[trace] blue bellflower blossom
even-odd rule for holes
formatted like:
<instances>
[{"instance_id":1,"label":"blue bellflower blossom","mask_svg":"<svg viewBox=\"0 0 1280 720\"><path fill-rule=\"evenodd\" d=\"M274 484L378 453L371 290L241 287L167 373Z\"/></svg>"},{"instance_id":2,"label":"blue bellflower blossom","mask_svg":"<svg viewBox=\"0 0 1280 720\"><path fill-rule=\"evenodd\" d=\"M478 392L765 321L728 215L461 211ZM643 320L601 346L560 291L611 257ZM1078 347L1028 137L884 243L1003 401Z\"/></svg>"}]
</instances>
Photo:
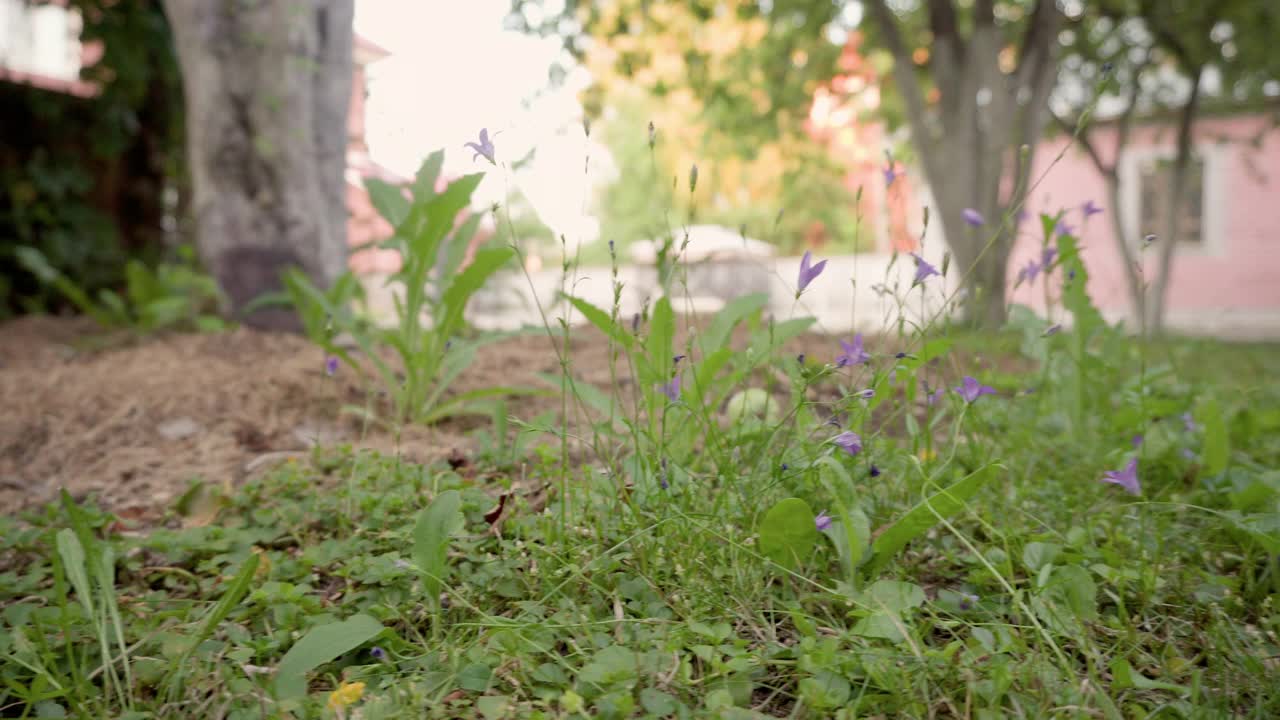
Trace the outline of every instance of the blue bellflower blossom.
<instances>
[{"instance_id":1,"label":"blue bellflower blossom","mask_svg":"<svg viewBox=\"0 0 1280 720\"><path fill-rule=\"evenodd\" d=\"M1087 219L1093 215L1103 213L1104 209L1094 203L1093 199L1089 199L1082 207L1083 218Z\"/></svg>"},{"instance_id":2,"label":"blue bellflower blossom","mask_svg":"<svg viewBox=\"0 0 1280 720\"><path fill-rule=\"evenodd\" d=\"M973 403L980 397L984 395L993 395L997 393L992 387L982 384L977 380L970 376L964 376L961 385L956 387L955 390L967 403Z\"/></svg>"},{"instance_id":3,"label":"blue bellflower blossom","mask_svg":"<svg viewBox=\"0 0 1280 720\"><path fill-rule=\"evenodd\" d=\"M860 437L855 433L850 431L846 431L832 438L831 442L841 448L851 456L855 456L861 452L862 448L862 442Z\"/></svg>"},{"instance_id":4,"label":"blue bellflower blossom","mask_svg":"<svg viewBox=\"0 0 1280 720\"><path fill-rule=\"evenodd\" d=\"M1040 264L1034 260L1029 260L1026 265L1019 270L1016 281L1020 284L1024 282L1030 283L1033 282L1040 272L1041 268Z\"/></svg>"},{"instance_id":5,"label":"blue bellflower blossom","mask_svg":"<svg viewBox=\"0 0 1280 720\"><path fill-rule=\"evenodd\" d=\"M797 285L797 298L807 288L809 284L821 274L825 268L827 260L822 260L816 264L812 264L812 255L810 251L806 251L801 260L798 274Z\"/></svg>"},{"instance_id":6,"label":"blue bellflower blossom","mask_svg":"<svg viewBox=\"0 0 1280 720\"><path fill-rule=\"evenodd\" d=\"M335 356L330 355L326 358L325 365L325 374L331 377L335 375L339 368L339 359Z\"/></svg>"},{"instance_id":7,"label":"blue bellflower blossom","mask_svg":"<svg viewBox=\"0 0 1280 720\"><path fill-rule=\"evenodd\" d=\"M973 208L965 208L962 212L962 217L966 223L973 227L979 227L985 224L985 219L979 211Z\"/></svg>"},{"instance_id":8,"label":"blue bellflower blossom","mask_svg":"<svg viewBox=\"0 0 1280 720\"><path fill-rule=\"evenodd\" d=\"M680 376L676 376L669 382L663 385L659 388L661 393L667 397L670 402L674 403L679 401L681 392Z\"/></svg>"},{"instance_id":9,"label":"blue bellflower blossom","mask_svg":"<svg viewBox=\"0 0 1280 720\"><path fill-rule=\"evenodd\" d=\"M1047 247L1042 251L1042 255L1040 263L1042 269L1047 273L1058 255L1058 251L1056 247Z\"/></svg>"},{"instance_id":10,"label":"blue bellflower blossom","mask_svg":"<svg viewBox=\"0 0 1280 720\"><path fill-rule=\"evenodd\" d=\"M1067 235L1074 236L1075 228L1064 220L1059 220L1055 227L1055 232L1057 236L1062 236Z\"/></svg>"},{"instance_id":11,"label":"blue bellflower blossom","mask_svg":"<svg viewBox=\"0 0 1280 720\"><path fill-rule=\"evenodd\" d=\"M479 133L479 143L471 142L465 143L465 147L472 149L476 153L473 160L483 157L489 162L496 166L495 153L496 149L489 135L487 128L482 128Z\"/></svg>"},{"instance_id":12,"label":"blue bellflower blossom","mask_svg":"<svg viewBox=\"0 0 1280 720\"><path fill-rule=\"evenodd\" d=\"M1122 487L1129 493L1136 496L1141 494L1141 489L1137 474L1138 462L1136 458L1132 458L1128 463L1124 469L1119 471L1109 471L1105 472L1101 482L1116 484Z\"/></svg>"},{"instance_id":13,"label":"blue bellflower blossom","mask_svg":"<svg viewBox=\"0 0 1280 720\"><path fill-rule=\"evenodd\" d=\"M815 518L815 527L820 532L830 529L833 523L833 518L828 515L826 511L821 511Z\"/></svg>"},{"instance_id":14,"label":"blue bellflower blossom","mask_svg":"<svg viewBox=\"0 0 1280 720\"><path fill-rule=\"evenodd\" d=\"M847 343L843 340L838 340L843 352L836 357L836 367L841 368L848 366L854 366L864 364L870 360L870 355L864 350L862 334L858 333L853 337L852 342Z\"/></svg>"},{"instance_id":15,"label":"blue bellflower blossom","mask_svg":"<svg viewBox=\"0 0 1280 720\"><path fill-rule=\"evenodd\" d=\"M922 258L919 254L912 252L911 255L915 261L916 269L912 284L919 284L931 276L940 276L941 274L936 267Z\"/></svg>"}]
</instances>

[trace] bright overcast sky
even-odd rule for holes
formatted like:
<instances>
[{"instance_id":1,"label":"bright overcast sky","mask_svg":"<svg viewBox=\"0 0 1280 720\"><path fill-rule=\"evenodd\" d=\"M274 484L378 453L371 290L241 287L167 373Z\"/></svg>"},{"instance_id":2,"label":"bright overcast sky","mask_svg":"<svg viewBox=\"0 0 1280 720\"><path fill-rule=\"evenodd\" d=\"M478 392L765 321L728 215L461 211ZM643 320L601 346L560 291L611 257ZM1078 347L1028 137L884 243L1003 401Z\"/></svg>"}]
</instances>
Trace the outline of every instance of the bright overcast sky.
<instances>
[{"instance_id":1,"label":"bright overcast sky","mask_svg":"<svg viewBox=\"0 0 1280 720\"><path fill-rule=\"evenodd\" d=\"M367 130L371 154L376 162L405 176L411 176L427 153L439 148L446 150L446 170L453 174L489 169L490 173L476 198L484 203L500 199L504 191L501 173L472 162L473 153L462 146L486 127L494 134L500 160L514 161L534 147L539 153L531 169L512 179L524 192L550 226L572 233L586 185L580 173L566 173L563 168L581 168L585 148L575 87L567 87L533 100L547 85L547 70L561 49L557 38L542 39L503 29L510 0L357 0L355 31L392 53L369 67Z\"/></svg>"}]
</instances>

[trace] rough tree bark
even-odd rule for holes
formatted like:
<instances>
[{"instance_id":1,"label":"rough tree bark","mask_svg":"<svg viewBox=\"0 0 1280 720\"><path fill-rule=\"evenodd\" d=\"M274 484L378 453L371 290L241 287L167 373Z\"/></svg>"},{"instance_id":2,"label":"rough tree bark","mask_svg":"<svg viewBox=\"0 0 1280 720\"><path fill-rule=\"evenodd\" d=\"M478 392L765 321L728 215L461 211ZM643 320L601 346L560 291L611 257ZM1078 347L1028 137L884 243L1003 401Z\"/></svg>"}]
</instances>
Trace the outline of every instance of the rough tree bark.
<instances>
[{"instance_id":1,"label":"rough tree bark","mask_svg":"<svg viewBox=\"0 0 1280 720\"><path fill-rule=\"evenodd\" d=\"M898 19L883 0L869 0L866 4L894 59L894 78L906 105L913 143L922 161L945 237L963 274L968 296L964 309L968 321L998 327L1006 318L1007 263L1012 244L1013 223L1001 222L1006 210L1020 206L1026 193L1026 180L1046 118L1048 97L1056 78L1056 33L1063 17L1054 0L1038 0L1027 23L1016 68L1008 73L999 66L1005 29L996 25L993 0L975 1L973 29L964 37L951 0L930 0L927 8L932 39L930 69L940 97L935 111L927 108L910 47L904 42ZM962 213L967 207L978 210L989 224L975 228L966 224Z\"/></svg>"},{"instance_id":2,"label":"rough tree bark","mask_svg":"<svg viewBox=\"0 0 1280 720\"><path fill-rule=\"evenodd\" d=\"M347 114L351 87L354 0L165 0L165 9L171 23L184 82L188 152L198 250L202 259L229 297L232 313L238 315L255 297L280 289L279 273L288 266L298 266L325 288L344 270L347 250L344 180ZM277 329L297 329L296 318L284 310L263 308L242 318L249 325Z\"/></svg>"}]
</instances>

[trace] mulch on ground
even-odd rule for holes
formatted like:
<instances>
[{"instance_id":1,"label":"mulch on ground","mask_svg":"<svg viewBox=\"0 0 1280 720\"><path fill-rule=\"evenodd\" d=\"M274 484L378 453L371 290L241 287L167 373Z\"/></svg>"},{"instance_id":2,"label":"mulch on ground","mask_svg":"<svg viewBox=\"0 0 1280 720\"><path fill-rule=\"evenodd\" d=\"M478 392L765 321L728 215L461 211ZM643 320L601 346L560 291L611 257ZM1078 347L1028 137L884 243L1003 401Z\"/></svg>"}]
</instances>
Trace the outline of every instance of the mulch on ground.
<instances>
[{"instance_id":1,"label":"mulch on ground","mask_svg":"<svg viewBox=\"0 0 1280 720\"><path fill-rule=\"evenodd\" d=\"M217 334L168 334L139 339L105 336L84 318L25 317L0 326L0 512L9 513L51 501L64 486L77 499L92 495L104 507L136 517L155 517L173 504L195 478L231 487L279 462L305 453L312 445L342 443L400 453L411 461L426 463L469 452L475 444L469 433L484 420L456 420L429 427L408 426L396 436L342 408L387 405L348 367L333 377L325 376L323 352L301 337L241 328ZM495 385L545 387L538 374L558 375L559 365L551 338L533 333L490 345L458 380L457 392ZM608 346L602 334L590 329L573 329L570 345L575 378L605 389L610 385ZM787 352L804 352L817 361L830 360L836 351L833 339L813 334L797 339ZM560 407L559 396L513 398L508 412L524 419Z\"/></svg>"}]
</instances>

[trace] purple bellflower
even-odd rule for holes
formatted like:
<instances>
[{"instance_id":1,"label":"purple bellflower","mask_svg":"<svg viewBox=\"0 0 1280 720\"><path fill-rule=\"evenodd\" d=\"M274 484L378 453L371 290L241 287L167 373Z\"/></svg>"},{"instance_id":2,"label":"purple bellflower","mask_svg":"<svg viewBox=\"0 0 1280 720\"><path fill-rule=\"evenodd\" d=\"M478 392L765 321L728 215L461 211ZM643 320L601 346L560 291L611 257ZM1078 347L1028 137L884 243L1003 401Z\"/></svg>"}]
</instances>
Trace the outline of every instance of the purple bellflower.
<instances>
[{"instance_id":1,"label":"purple bellflower","mask_svg":"<svg viewBox=\"0 0 1280 720\"><path fill-rule=\"evenodd\" d=\"M479 133L479 143L471 142L465 143L465 146L475 151L475 155L473 161L479 157L483 157L492 164L496 166L495 153L495 147L489 136L487 128L482 128Z\"/></svg>"},{"instance_id":2,"label":"purple bellflower","mask_svg":"<svg viewBox=\"0 0 1280 720\"><path fill-rule=\"evenodd\" d=\"M843 352L836 357L836 366L840 368L848 366L854 366L866 363L870 360L870 355L864 350L863 343L863 336L859 333L854 336L852 342L847 343L843 340L838 340Z\"/></svg>"},{"instance_id":3,"label":"purple bellflower","mask_svg":"<svg viewBox=\"0 0 1280 720\"><path fill-rule=\"evenodd\" d=\"M815 527L820 532L828 530L833 525L833 518L828 515L825 511L821 511L815 518Z\"/></svg>"},{"instance_id":4,"label":"purple bellflower","mask_svg":"<svg viewBox=\"0 0 1280 720\"><path fill-rule=\"evenodd\" d=\"M1033 260L1029 260L1026 265L1019 270L1016 281L1020 284L1024 282L1031 283L1037 277L1041 270L1040 264Z\"/></svg>"},{"instance_id":5,"label":"purple bellflower","mask_svg":"<svg viewBox=\"0 0 1280 720\"><path fill-rule=\"evenodd\" d=\"M1069 235L1074 236L1075 228L1064 220L1059 220L1055 226L1055 232L1057 236Z\"/></svg>"},{"instance_id":6,"label":"purple bellflower","mask_svg":"<svg viewBox=\"0 0 1280 720\"><path fill-rule=\"evenodd\" d=\"M1050 268L1059 253L1056 247L1047 247L1042 251L1041 264L1042 269L1047 272Z\"/></svg>"},{"instance_id":7,"label":"purple bellflower","mask_svg":"<svg viewBox=\"0 0 1280 720\"><path fill-rule=\"evenodd\" d=\"M1138 460L1135 458L1130 460L1123 470L1117 471L1106 471L1101 481L1118 485L1125 489L1129 493L1136 496L1141 494L1140 484L1137 475Z\"/></svg>"},{"instance_id":8,"label":"purple bellflower","mask_svg":"<svg viewBox=\"0 0 1280 720\"><path fill-rule=\"evenodd\" d=\"M846 431L832 438L831 442L841 448L851 456L855 456L862 451L862 442L860 437L855 433L850 431Z\"/></svg>"},{"instance_id":9,"label":"purple bellflower","mask_svg":"<svg viewBox=\"0 0 1280 720\"><path fill-rule=\"evenodd\" d=\"M1094 203L1093 199L1089 199L1081 208L1085 219L1087 219L1093 215L1103 213L1104 209Z\"/></svg>"},{"instance_id":10,"label":"purple bellflower","mask_svg":"<svg viewBox=\"0 0 1280 720\"><path fill-rule=\"evenodd\" d=\"M972 208L965 208L962 212L962 217L966 223L973 227L979 227L985 224L985 219L981 213L977 210Z\"/></svg>"},{"instance_id":11,"label":"purple bellflower","mask_svg":"<svg viewBox=\"0 0 1280 720\"><path fill-rule=\"evenodd\" d=\"M335 375L339 368L339 359L335 356L329 355L325 361L325 374L331 377Z\"/></svg>"},{"instance_id":12,"label":"purple bellflower","mask_svg":"<svg viewBox=\"0 0 1280 720\"><path fill-rule=\"evenodd\" d=\"M940 275L938 269L930 263L926 261L918 254L913 252L911 255L915 260L916 268L913 284L921 283L930 276Z\"/></svg>"},{"instance_id":13,"label":"purple bellflower","mask_svg":"<svg viewBox=\"0 0 1280 720\"><path fill-rule=\"evenodd\" d=\"M1046 328L1042 335L1044 337L1052 336L1057 333L1061 330L1061 323L1056 323Z\"/></svg>"},{"instance_id":14,"label":"purple bellflower","mask_svg":"<svg viewBox=\"0 0 1280 720\"><path fill-rule=\"evenodd\" d=\"M1195 422L1195 421L1190 411L1182 414L1181 418L1183 422L1184 429L1188 432L1193 433L1199 429L1199 424Z\"/></svg>"},{"instance_id":15,"label":"purple bellflower","mask_svg":"<svg viewBox=\"0 0 1280 720\"><path fill-rule=\"evenodd\" d=\"M962 385L956 387L955 390L967 403L973 403L983 395L992 395L997 394L993 387L983 385L977 380L970 376L963 376Z\"/></svg>"},{"instance_id":16,"label":"purple bellflower","mask_svg":"<svg viewBox=\"0 0 1280 720\"><path fill-rule=\"evenodd\" d=\"M679 401L681 392L680 376L676 376L669 382L661 386L660 391L664 395L673 403Z\"/></svg>"},{"instance_id":17,"label":"purple bellflower","mask_svg":"<svg viewBox=\"0 0 1280 720\"><path fill-rule=\"evenodd\" d=\"M797 285L797 297L807 288L809 284L821 274L825 268L827 261L823 260L816 264L812 264L812 253L807 250L801 260L798 274Z\"/></svg>"}]
</instances>

